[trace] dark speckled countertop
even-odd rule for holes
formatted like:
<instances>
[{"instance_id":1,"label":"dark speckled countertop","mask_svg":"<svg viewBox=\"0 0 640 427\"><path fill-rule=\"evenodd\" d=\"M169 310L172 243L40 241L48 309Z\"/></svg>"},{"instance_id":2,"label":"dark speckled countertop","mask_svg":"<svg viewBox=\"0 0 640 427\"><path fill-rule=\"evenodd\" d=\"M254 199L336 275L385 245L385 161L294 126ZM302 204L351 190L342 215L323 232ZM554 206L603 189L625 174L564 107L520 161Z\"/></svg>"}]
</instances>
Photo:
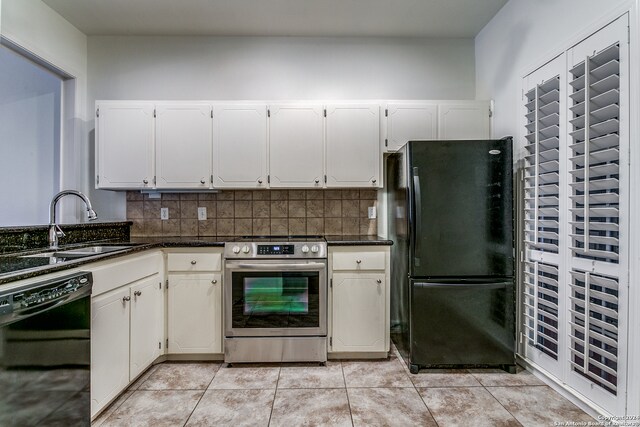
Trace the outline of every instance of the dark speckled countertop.
<instances>
[{"instance_id":1,"label":"dark speckled countertop","mask_svg":"<svg viewBox=\"0 0 640 427\"><path fill-rule=\"evenodd\" d=\"M58 258L56 264L50 264L50 257L23 257L27 255L43 252L48 252L48 248L42 248L0 255L0 285L15 281L73 268L87 264L114 258L151 249L159 248L196 247L223 247L226 242L234 240L238 237L215 237L133 237L128 240L108 240L63 246L60 250L69 249L91 245L127 245L126 249L107 253L72 259ZM329 246L387 245L393 245L392 241L375 236L358 235L356 236L325 236Z\"/></svg>"},{"instance_id":2,"label":"dark speckled countertop","mask_svg":"<svg viewBox=\"0 0 640 427\"><path fill-rule=\"evenodd\" d=\"M378 236L364 235L326 235L325 238L329 246L350 246L373 245L393 245L393 241Z\"/></svg>"}]
</instances>

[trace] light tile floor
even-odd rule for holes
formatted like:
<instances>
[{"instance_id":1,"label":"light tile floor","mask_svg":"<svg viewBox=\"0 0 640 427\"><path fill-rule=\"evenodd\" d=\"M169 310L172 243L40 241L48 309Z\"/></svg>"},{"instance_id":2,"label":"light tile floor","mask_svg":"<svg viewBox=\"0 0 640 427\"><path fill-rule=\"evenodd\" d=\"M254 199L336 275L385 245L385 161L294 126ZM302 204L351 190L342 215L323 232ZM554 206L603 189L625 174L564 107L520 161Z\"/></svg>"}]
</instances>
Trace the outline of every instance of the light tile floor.
<instances>
[{"instance_id":1,"label":"light tile floor","mask_svg":"<svg viewBox=\"0 0 640 427\"><path fill-rule=\"evenodd\" d=\"M220 363L164 363L152 367L108 408L92 425L99 426L380 426L553 426L555 422L595 422L592 418L525 370L513 375L498 370L421 370L418 375L411 375L395 351L387 360L330 361L323 367L316 364L260 364L228 366Z\"/></svg>"}]
</instances>

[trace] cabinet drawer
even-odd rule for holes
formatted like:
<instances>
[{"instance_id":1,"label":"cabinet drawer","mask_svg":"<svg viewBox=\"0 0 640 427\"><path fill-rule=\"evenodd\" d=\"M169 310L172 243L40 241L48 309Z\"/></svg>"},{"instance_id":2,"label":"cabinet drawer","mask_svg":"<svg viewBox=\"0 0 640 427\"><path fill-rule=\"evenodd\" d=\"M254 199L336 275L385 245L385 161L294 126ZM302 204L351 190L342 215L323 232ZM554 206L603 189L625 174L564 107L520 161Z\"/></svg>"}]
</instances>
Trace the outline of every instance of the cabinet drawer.
<instances>
[{"instance_id":1,"label":"cabinet drawer","mask_svg":"<svg viewBox=\"0 0 640 427\"><path fill-rule=\"evenodd\" d=\"M169 253L167 265L168 267L168 271L221 271L221 255L218 253Z\"/></svg>"},{"instance_id":2,"label":"cabinet drawer","mask_svg":"<svg viewBox=\"0 0 640 427\"><path fill-rule=\"evenodd\" d=\"M385 252L362 252L360 253L334 253L332 258L333 262L333 270L385 270Z\"/></svg>"}]
</instances>

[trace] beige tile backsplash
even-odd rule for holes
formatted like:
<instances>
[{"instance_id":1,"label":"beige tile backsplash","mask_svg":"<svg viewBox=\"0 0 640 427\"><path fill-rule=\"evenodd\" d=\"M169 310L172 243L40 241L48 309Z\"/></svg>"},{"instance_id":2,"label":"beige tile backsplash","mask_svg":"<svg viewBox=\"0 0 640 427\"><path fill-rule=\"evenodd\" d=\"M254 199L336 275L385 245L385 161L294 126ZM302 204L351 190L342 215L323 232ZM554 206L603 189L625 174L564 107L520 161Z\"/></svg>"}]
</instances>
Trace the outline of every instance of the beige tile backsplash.
<instances>
[{"instance_id":1,"label":"beige tile backsplash","mask_svg":"<svg viewBox=\"0 0 640 427\"><path fill-rule=\"evenodd\" d=\"M160 199L149 199L147 195L132 191L127 192L127 219L133 222L131 236L182 236L186 237L209 236L274 235L377 235L377 222L367 218L368 207L377 205L377 190L348 189L344 190L260 190L222 191L218 193L163 193ZM207 207L207 220L198 220L197 207ZM160 208L169 208L169 220L160 220Z\"/></svg>"}]
</instances>

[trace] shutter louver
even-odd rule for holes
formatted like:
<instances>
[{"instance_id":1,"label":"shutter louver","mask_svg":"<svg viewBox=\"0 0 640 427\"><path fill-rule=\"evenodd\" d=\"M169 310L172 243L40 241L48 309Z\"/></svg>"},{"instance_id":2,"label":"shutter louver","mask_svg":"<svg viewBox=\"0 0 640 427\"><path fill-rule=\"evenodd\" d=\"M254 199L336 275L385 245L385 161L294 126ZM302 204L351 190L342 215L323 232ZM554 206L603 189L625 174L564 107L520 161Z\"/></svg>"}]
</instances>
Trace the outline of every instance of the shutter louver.
<instances>
[{"instance_id":1,"label":"shutter louver","mask_svg":"<svg viewBox=\"0 0 640 427\"><path fill-rule=\"evenodd\" d=\"M560 110L560 76L558 75L538 85L526 94L527 142L525 146L527 153L525 161L525 240L530 248L554 253L558 253L559 237L559 176L560 166L559 162Z\"/></svg>"},{"instance_id":2,"label":"shutter louver","mask_svg":"<svg viewBox=\"0 0 640 427\"><path fill-rule=\"evenodd\" d=\"M559 325L558 318L558 296L559 292L558 267L553 265L537 262L526 262L524 274L524 300L525 332L530 346L537 348L555 360L558 360L558 341L559 337L558 330Z\"/></svg>"},{"instance_id":3,"label":"shutter louver","mask_svg":"<svg viewBox=\"0 0 640 427\"><path fill-rule=\"evenodd\" d=\"M572 220L570 224L571 250L576 257L618 264L619 252L619 189L620 81L619 73L620 63L619 44L615 44L585 59L570 70L573 106L570 106L572 131L570 135L572 139L570 159L571 215Z\"/></svg>"},{"instance_id":4,"label":"shutter louver","mask_svg":"<svg viewBox=\"0 0 640 427\"><path fill-rule=\"evenodd\" d=\"M570 291L570 361L574 371L594 382L613 394L617 394L618 336L618 279L579 270L571 270Z\"/></svg>"}]
</instances>

